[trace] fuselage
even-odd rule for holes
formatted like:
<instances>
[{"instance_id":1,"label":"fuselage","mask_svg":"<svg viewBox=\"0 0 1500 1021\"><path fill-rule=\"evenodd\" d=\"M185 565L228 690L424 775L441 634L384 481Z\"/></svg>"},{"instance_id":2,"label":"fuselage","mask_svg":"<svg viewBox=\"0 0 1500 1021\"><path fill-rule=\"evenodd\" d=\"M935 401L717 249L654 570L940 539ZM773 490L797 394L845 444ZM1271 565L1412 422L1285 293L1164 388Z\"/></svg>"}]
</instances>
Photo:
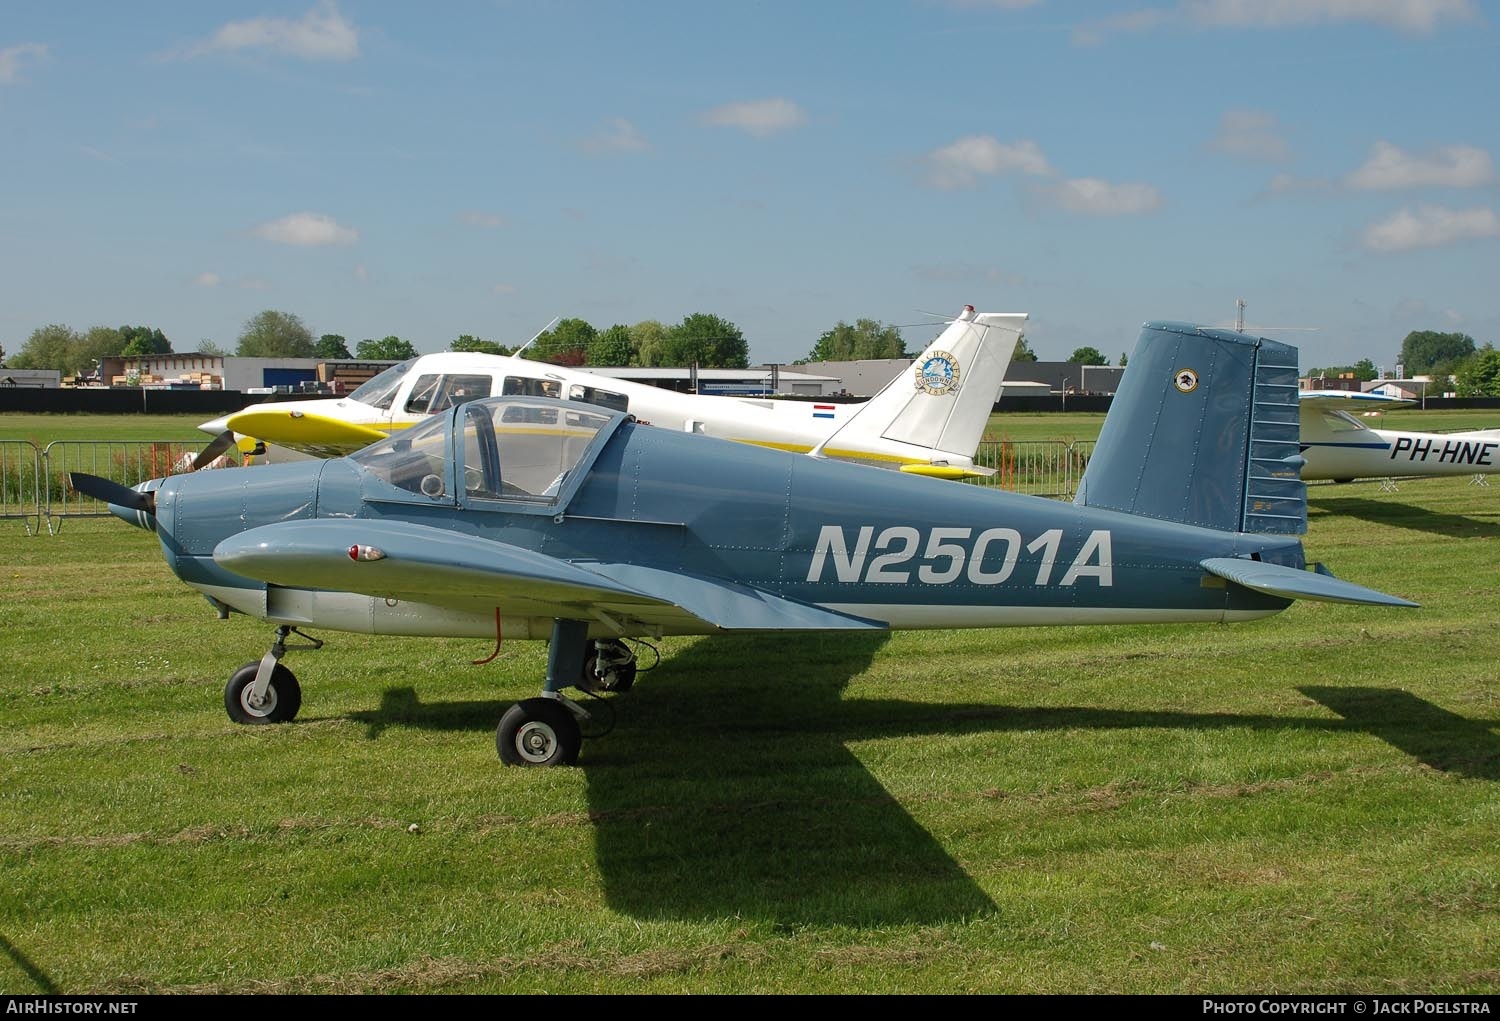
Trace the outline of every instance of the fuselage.
<instances>
[{"instance_id":1,"label":"fuselage","mask_svg":"<svg viewBox=\"0 0 1500 1021\"><path fill-rule=\"evenodd\" d=\"M575 468L559 475L551 502L544 496L473 495L474 479L465 484L462 441L430 422L421 437L444 450L431 463L430 486L373 471L361 456L242 472L205 472L164 480L157 493L158 530L168 560L181 578L231 608L279 622L344 630L427 635L493 635L500 611L506 637L546 637L556 610L529 612L527 600L509 601L503 584L428 603L253 582L213 562L215 547L255 526L294 520L397 521L540 554L563 563L621 571L638 568L743 585L782 598L880 622L893 629L1251 619L1277 612L1290 601L1222 583L1198 566L1205 557L1250 557L1301 568L1302 550L1296 538L1224 532L852 465L817 461L775 450L711 442L616 417ZM596 633L694 633L714 630L697 622L637 629L615 619L599 623Z\"/></svg>"},{"instance_id":2,"label":"fuselage","mask_svg":"<svg viewBox=\"0 0 1500 1021\"><path fill-rule=\"evenodd\" d=\"M1304 480L1345 480L1399 476L1443 476L1487 474L1500 470L1500 430L1486 430L1458 433L1431 433L1373 429L1342 410L1304 411L1301 420L1301 441L1306 462L1301 474Z\"/></svg>"}]
</instances>

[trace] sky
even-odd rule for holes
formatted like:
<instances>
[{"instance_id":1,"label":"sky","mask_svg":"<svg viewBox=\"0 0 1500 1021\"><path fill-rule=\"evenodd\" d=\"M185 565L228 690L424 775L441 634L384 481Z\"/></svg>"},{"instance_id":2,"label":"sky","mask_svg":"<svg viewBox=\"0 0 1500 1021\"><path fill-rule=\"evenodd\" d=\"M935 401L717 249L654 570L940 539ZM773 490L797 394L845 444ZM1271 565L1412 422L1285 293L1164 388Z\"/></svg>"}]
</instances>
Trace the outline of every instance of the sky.
<instances>
[{"instance_id":1,"label":"sky","mask_svg":"<svg viewBox=\"0 0 1500 1021\"><path fill-rule=\"evenodd\" d=\"M559 315L584 318L599 328L708 311L738 324L756 362L802 359L825 330L861 317L899 325L914 350L962 307L1029 314L1028 343L1045 360L1093 345L1116 363L1149 319L1231 326L1242 298L1247 327L1301 347L1303 368L1371 360L1390 371L1407 331L1432 328L1500 342L1500 6L1474 0L817 0L497 0L420 4L355 0L119 3L8 0L0 17L0 347L13 354L43 324L157 326L184 352L207 340L232 351L246 321L265 308L297 313L312 331L359 339L397 334L424 351L442 350L460 334L519 344Z\"/></svg>"}]
</instances>

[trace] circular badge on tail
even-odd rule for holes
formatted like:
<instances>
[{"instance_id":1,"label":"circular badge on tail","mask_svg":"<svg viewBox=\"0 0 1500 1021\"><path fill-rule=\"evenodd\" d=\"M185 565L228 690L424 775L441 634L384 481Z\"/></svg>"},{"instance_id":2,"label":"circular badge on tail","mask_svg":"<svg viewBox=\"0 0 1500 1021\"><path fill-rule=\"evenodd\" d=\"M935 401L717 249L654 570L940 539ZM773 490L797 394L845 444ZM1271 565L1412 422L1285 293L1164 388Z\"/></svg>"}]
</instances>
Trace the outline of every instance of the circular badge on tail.
<instances>
[{"instance_id":1,"label":"circular badge on tail","mask_svg":"<svg viewBox=\"0 0 1500 1021\"><path fill-rule=\"evenodd\" d=\"M934 351L931 356L921 362L915 370L915 381L916 389L934 396L939 396L954 392L959 387L960 367L953 355L944 351Z\"/></svg>"},{"instance_id":2,"label":"circular badge on tail","mask_svg":"<svg viewBox=\"0 0 1500 1021\"><path fill-rule=\"evenodd\" d=\"M1185 394L1193 392L1198 387L1199 377L1195 369L1189 368L1182 368L1175 373L1174 384L1179 391Z\"/></svg>"}]
</instances>

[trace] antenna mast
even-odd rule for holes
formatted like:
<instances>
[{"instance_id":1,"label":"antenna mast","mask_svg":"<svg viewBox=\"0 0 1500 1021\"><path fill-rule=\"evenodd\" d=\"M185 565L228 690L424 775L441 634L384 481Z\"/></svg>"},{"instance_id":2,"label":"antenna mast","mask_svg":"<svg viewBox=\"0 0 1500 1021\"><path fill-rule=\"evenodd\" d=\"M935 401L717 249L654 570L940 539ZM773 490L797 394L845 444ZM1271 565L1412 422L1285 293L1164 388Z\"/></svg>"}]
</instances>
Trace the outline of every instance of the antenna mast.
<instances>
[{"instance_id":1,"label":"antenna mast","mask_svg":"<svg viewBox=\"0 0 1500 1021\"><path fill-rule=\"evenodd\" d=\"M1240 333L1244 333L1244 313L1247 303L1243 298L1236 298L1237 312L1235 330Z\"/></svg>"}]
</instances>

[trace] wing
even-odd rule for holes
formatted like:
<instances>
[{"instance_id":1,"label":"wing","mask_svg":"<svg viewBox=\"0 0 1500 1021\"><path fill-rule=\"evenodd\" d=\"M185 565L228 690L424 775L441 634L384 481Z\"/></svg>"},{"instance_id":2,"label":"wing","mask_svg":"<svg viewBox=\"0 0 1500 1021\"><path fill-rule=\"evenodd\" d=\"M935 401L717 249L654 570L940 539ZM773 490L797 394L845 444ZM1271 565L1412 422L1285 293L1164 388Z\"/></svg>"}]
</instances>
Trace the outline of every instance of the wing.
<instances>
[{"instance_id":1,"label":"wing","mask_svg":"<svg viewBox=\"0 0 1500 1021\"><path fill-rule=\"evenodd\" d=\"M273 405L261 405L236 413L224 420L225 427L236 433L322 458L344 456L388 436L388 432L372 426L348 422L328 415L300 410L279 410Z\"/></svg>"},{"instance_id":2,"label":"wing","mask_svg":"<svg viewBox=\"0 0 1500 1021\"><path fill-rule=\"evenodd\" d=\"M838 613L728 580L626 564L571 562L505 543L408 522L328 519L284 522L251 529L225 540L213 552L215 563L235 573L279 586L351 592L475 611L501 610L502 614L590 620L599 611L669 630L688 622L703 622L723 630L881 630L885 623Z\"/></svg>"}]
</instances>

